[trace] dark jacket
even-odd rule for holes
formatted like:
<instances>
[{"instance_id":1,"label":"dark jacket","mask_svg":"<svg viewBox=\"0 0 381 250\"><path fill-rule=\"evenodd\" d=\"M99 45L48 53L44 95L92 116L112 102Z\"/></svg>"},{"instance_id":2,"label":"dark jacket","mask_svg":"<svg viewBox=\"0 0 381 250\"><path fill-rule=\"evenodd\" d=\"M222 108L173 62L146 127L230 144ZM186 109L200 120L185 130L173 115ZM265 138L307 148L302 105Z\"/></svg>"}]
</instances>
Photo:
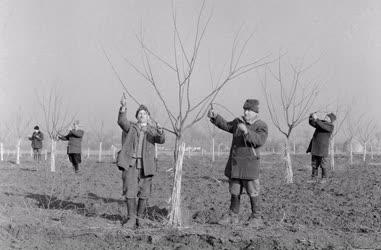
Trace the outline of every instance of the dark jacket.
<instances>
[{"instance_id":1,"label":"dark jacket","mask_svg":"<svg viewBox=\"0 0 381 250\"><path fill-rule=\"evenodd\" d=\"M118 153L117 166L120 168L128 169L131 165L134 166L134 159L136 148L137 147L136 142L139 135L139 128L137 123L129 121L126 116L126 112L120 111L118 115L118 124L122 129L124 133L122 135L122 148L119 154ZM147 125L147 129L144 136L143 140L142 149L142 163L145 176L150 176L154 175L156 171L155 162L155 143L159 144L163 144L165 141L165 136L164 132L160 134L155 126Z\"/></svg>"},{"instance_id":2,"label":"dark jacket","mask_svg":"<svg viewBox=\"0 0 381 250\"><path fill-rule=\"evenodd\" d=\"M81 153L81 148L82 138L84 134L84 131L80 129L76 130L73 129L69 131L69 133L65 136L60 136L59 138L62 140L66 140L68 141L67 152L68 154L73 153Z\"/></svg>"},{"instance_id":3,"label":"dark jacket","mask_svg":"<svg viewBox=\"0 0 381 250\"><path fill-rule=\"evenodd\" d=\"M259 178L260 159L260 149L266 141L268 134L268 128L265 122L261 120L256 120L253 124L249 124L238 118L237 118L232 121L228 122L218 114L217 117L211 119L211 122L221 129L233 134L233 135L229 158L225 168L225 175L229 178L233 178L253 180ZM238 130L238 124L244 122L248 130L248 134L243 134L242 131Z\"/></svg>"},{"instance_id":4,"label":"dark jacket","mask_svg":"<svg viewBox=\"0 0 381 250\"><path fill-rule=\"evenodd\" d=\"M306 152L311 154L312 155L325 157L328 156L329 145L329 141L332 133L334 129L334 125L330 122L323 120L316 119L316 120L312 118L311 114L309 118L309 123L312 127L316 128L314 133L307 150Z\"/></svg>"},{"instance_id":5,"label":"dark jacket","mask_svg":"<svg viewBox=\"0 0 381 250\"><path fill-rule=\"evenodd\" d=\"M44 137L42 132L40 131L37 132L33 132L32 136L27 139L31 140L31 145L33 149L41 149L43 145L42 142Z\"/></svg>"}]
</instances>

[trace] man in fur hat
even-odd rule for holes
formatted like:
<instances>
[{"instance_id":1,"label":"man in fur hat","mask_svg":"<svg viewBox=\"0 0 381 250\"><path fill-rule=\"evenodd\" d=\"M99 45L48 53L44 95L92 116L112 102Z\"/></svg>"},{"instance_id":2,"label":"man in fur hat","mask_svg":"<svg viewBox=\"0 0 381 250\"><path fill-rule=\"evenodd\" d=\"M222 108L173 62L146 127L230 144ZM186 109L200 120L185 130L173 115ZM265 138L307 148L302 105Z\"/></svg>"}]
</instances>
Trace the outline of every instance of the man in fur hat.
<instances>
[{"instance_id":1,"label":"man in fur hat","mask_svg":"<svg viewBox=\"0 0 381 250\"><path fill-rule=\"evenodd\" d=\"M60 135L57 137L61 140L68 141L67 148L67 152L69 159L70 163L71 162L74 169L75 173L79 173L80 171L79 167L81 163L82 142L83 134L84 136L84 132L81 128L80 130L80 125L79 120L77 120L73 122L72 128L68 133L67 135Z\"/></svg>"},{"instance_id":2,"label":"man in fur hat","mask_svg":"<svg viewBox=\"0 0 381 250\"><path fill-rule=\"evenodd\" d=\"M141 222L144 217L147 201L151 193L152 178L156 172L155 161L155 143L162 144L165 142L165 138L164 129L150 119L149 112L146 106L140 105L135 114L137 122L129 121L126 116L127 107L125 97L122 97L121 106L118 115L118 125L123 129L122 144L122 148L118 155L117 164L118 168L122 170L123 192L126 199L128 215L127 222L123 225L127 228L133 229L136 226L141 226Z\"/></svg>"},{"instance_id":3,"label":"man in fur hat","mask_svg":"<svg viewBox=\"0 0 381 250\"><path fill-rule=\"evenodd\" d=\"M309 124L316 129L315 130L312 138L306 152L311 154L311 161L312 171L310 183L316 182L318 175L319 168L321 168L321 173L322 183L326 182L327 172L327 160L328 152L329 148L330 138L334 129L334 122L336 118L335 114L331 113L327 114L324 120L318 119L316 113L312 113L309 117Z\"/></svg>"},{"instance_id":4,"label":"man in fur hat","mask_svg":"<svg viewBox=\"0 0 381 250\"><path fill-rule=\"evenodd\" d=\"M216 113L213 109L209 110L208 116L213 124L219 128L228 132L233 135L229 158L225 168L225 174L229 179L229 189L231 197L230 202L230 209L228 213L223 216L219 223L224 225L229 224L235 224L239 222L240 198L244 188L250 199L251 209L251 214L246 224L257 224L261 221L261 217L259 213L259 189L260 149L265 143L268 136L268 128L266 123L259 118L259 101L255 99L247 99L243 106L243 116L228 122L221 116Z\"/></svg>"},{"instance_id":5,"label":"man in fur hat","mask_svg":"<svg viewBox=\"0 0 381 250\"><path fill-rule=\"evenodd\" d=\"M42 132L39 130L39 126L36 125L34 128L34 131L31 137L27 138L31 141L31 145L33 150L33 154L34 160L38 162L38 164L41 160L41 152L43 145L42 140L43 142L44 137Z\"/></svg>"}]
</instances>

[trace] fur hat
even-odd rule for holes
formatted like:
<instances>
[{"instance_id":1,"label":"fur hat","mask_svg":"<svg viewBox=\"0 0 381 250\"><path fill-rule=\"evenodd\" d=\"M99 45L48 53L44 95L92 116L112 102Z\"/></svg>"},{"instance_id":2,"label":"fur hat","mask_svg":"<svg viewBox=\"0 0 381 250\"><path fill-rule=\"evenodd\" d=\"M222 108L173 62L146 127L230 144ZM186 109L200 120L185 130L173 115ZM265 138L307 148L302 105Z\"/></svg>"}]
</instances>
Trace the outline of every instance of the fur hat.
<instances>
[{"instance_id":1,"label":"fur hat","mask_svg":"<svg viewBox=\"0 0 381 250\"><path fill-rule=\"evenodd\" d=\"M39 130L39 126L35 125L37 126L34 126L34 130Z\"/></svg>"},{"instance_id":2,"label":"fur hat","mask_svg":"<svg viewBox=\"0 0 381 250\"><path fill-rule=\"evenodd\" d=\"M138 117L138 113L142 110L146 111L148 115L150 114L147 107L145 105L141 104L137 110L135 115L136 119Z\"/></svg>"},{"instance_id":3,"label":"fur hat","mask_svg":"<svg viewBox=\"0 0 381 250\"><path fill-rule=\"evenodd\" d=\"M334 113L330 113L326 115L331 119L331 122L333 122L337 119L335 114Z\"/></svg>"},{"instance_id":4,"label":"fur hat","mask_svg":"<svg viewBox=\"0 0 381 250\"><path fill-rule=\"evenodd\" d=\"M259 113L259 101L256 99L247 99L244 104L243 107L243 109L250 110L255 111L253 112Z\"/></svg>"}]
</instances>

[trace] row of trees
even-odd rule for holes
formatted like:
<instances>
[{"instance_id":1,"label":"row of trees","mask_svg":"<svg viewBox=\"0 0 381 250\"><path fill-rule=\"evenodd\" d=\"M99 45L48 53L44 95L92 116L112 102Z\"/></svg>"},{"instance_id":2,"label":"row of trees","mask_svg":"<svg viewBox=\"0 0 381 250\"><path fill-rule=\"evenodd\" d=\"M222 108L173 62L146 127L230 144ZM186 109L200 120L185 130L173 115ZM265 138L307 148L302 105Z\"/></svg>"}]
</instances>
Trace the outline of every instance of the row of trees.
<instances>
[{"instance_id":1,"label":"row of trees","mask_svg":"<svg viewBox=\"0 0 381 250\"><path fill-rule=\"evenodd\" d=\"M204 119L209 108L214 104L217 97L226 86L245 74L254 71L263 70L260 79L268 110L273 124L284 138L284 158L287 166L286 177L287 183L293 183L293 172L291 158L291 138L296 128L306 120L311 112L322 112L332 108L326 105L317 108L316 103L321 85L320 81L313 79L308 79L307 74L317 62L305 66L301 63L290 64L284 67L283 60L285 56L281 54L275 58L266 55L260 58L252 59L252 52L247 52L247 47L253 35L251 34L244 38L240 32L235 35L229 53L229 58L220 74L215 78L210 66L210 90L201 94L194 89L197 70L200 66L200 50L212 16L207 14L204 0L196 16L194 32L187 32L186 37L180 30L175 5L172 9L172 31L171 50L163 55L155 51L146 43L142 32L136 37L141 50L141 63L139 67L128 58L121 55L124 60L152 89L164 110L170 126L164 129L174 136L174 174L170 223L180 227L182 223L180 210L181 198L181 179L182 159L185 147L183 143L186 139L185 133ZM55 171L55 160L56 144L59 134L65 132L75 117L64 110L64 104L56 91L52 90L47 98L39 97L45 123L46 131L51 141L51 170ZM101 49L109 66L131 100L140 105L133 88L127 88L122 78L113 64L112 59L102 45ZM168 85L168 79L160 79L160 77L172 75L171 81L177 94L176 103L170 103L162 88L161 81ZM334 148L335 137L348 115L349 110L343 110L344 115L338 115L339 121L331 141L332 148ZM374 126L369 124L366 128L367 132L359 137L365 144L369 143ZM100 159L103 139L103 122L96 124L97 137L100 142ZM351 128L353 139L364 130L364 126ZM212 127L212 151L215 147L215 132Z\"/></svg>"}]
</instances>

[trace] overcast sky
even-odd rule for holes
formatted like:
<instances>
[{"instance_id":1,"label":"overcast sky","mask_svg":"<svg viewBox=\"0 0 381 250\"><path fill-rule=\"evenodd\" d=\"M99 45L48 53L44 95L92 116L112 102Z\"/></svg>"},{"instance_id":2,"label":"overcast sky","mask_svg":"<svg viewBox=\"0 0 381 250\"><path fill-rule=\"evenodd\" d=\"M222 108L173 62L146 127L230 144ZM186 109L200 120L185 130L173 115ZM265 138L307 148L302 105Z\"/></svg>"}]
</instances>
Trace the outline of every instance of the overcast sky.
<instances>
[{"instance_id":1,"label":"overcast sky","mask_svg":"<svg viewBox=\"0 0 381 250\"><path fill-rule=\"evenodd\" d=\"M124 61L123 56L141 67L141 53L136 35L142 32L147 45L166 60L173 62L171 8L171 0L110 1L90 0L2 0L0 7L0 114L2 121L11 121L20 107L25 117L36 116L34 122L39 123L40 112L36 92L44 96L53 85L58 88L69 110L78 113L78 117L86 125L92 119L103 120L107 127L115 127L118 104L123 90L100 48L101 43L129 90L135 95L138 101L158 110L160 103L145 81ZM246 52L242 57L243 63L267 55L275 59L280 51L285 54L285 63L300 63L302 58L306 65L319 60L310 70L310 77L324 83L317 104L340 102L348 104L353 96L356 100L352 111L357 114L364 113L381 123L379 108L381 104L381 27L381 1L346 0L338 1L294 1L212 0L206 2L205 19L213 15L201 47L192 87L194 101L211 89L210 74L216 79L229 58L235 34L240 30L242 41L253 31L255 36L249 41ZM237 115L241 115L243 102L247 98L258 98L261 103L260 114L270 123L259 79L263 71L255 70L231 82L221 93L216 101L224 105ZM181 35L186 47L190 48L195 29L195 23L198 11L201 5L201 1L174 1ZM160 87L172 108L176 108L177 85L164 69L156 64L154 69ZM161 111L157 111L158 120L165 124L165 114ZM131 118L138 106L129 100ZM225 112L228 119L233 117Z\"/></svg>"}]
</instances>

